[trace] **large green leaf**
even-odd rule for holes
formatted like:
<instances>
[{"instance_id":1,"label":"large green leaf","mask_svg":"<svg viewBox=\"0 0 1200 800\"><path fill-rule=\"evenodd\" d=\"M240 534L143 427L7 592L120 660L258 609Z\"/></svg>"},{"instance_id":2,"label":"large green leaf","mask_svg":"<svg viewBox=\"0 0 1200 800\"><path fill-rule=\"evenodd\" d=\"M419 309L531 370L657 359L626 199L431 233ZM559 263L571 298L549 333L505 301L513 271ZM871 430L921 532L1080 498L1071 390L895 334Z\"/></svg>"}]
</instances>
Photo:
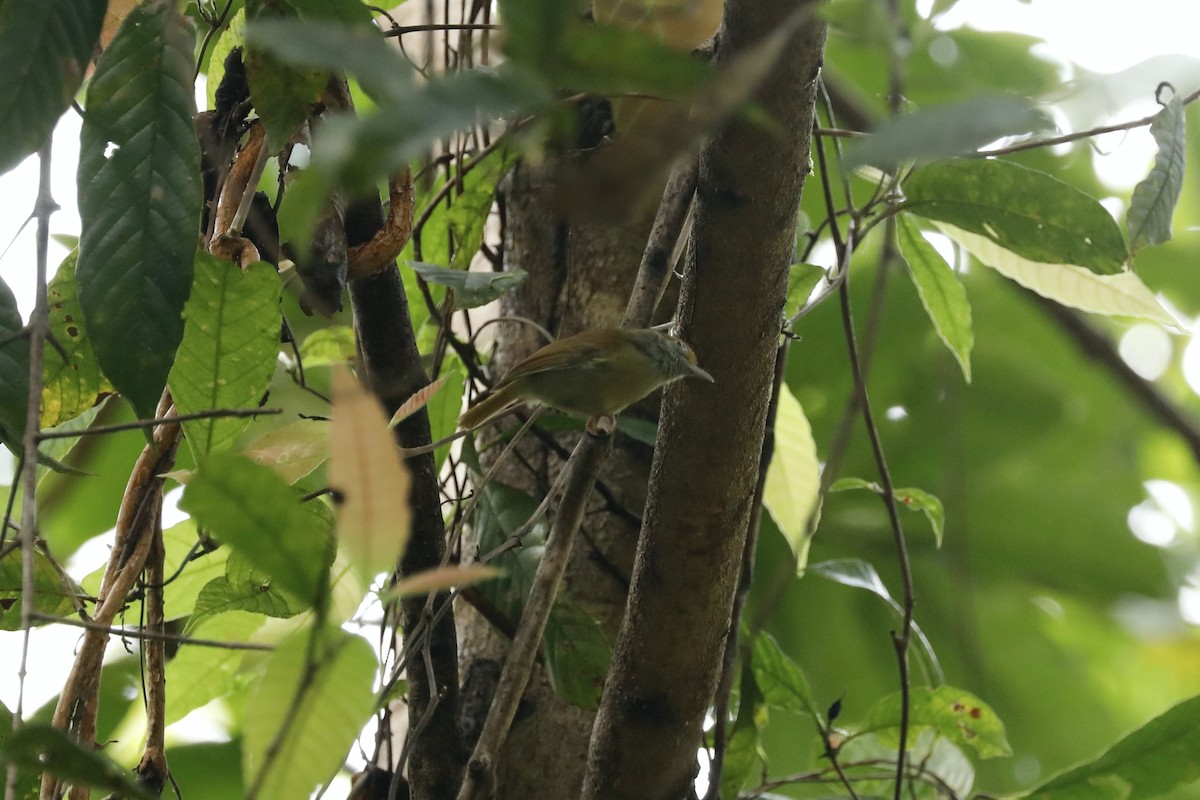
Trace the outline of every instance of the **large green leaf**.
<instances>
[{"instance_id":1,"label":"large green leaf","mask_svg":"<svg viewBox=\"0 0 1200 800\"><path fill-rule=\"evenodd\" d=\"M944 222L983 237L1027 260L1043 263L1077 265L1099 274L1114 274L1123 270L1127 254L1119 227L1100 203L1067 183L1037 170L998 160L957 160L933 163L915 170L902 186L907 199L903 209L923 217Z\"/></svg>"},{"instance_id":2,"label":"large green leaf","mask_svg":"<svg viewBox=\"0 0 1200 800\"><path fill-rule=\"evenodd\" d=\"M105 374L142 417L153 416L184 329L181 314L191 286L202 198L199 169L200 153L193 122L193 31L169 0L152 0L132 11L101 58L88 89L78 176L82 229L77 270L79 298L96 357Z\"/></svg>"},{"instance_id":3,"label":"large green leaf","mask_svg":"<svg viewBox=\"0 0 1200 800\"><path fill-rule=\"evenodd\" d=\"M188 713L248 682L250 678L240 672L247 650L183 644L173 659L168 662L166 674L167 684L173 688L166 695L166 715L168 724L183 718ZM261 615L244 612L232 612L210 618L190 632L191 637L235 644L248 642L251 635L263 625L265 619Z\"/></svg>"},{"instance_id":4,"label":"large green leaf","mask_svg":"<svg viewBox=\"0 0 1200 800\"><path fill-rule=\"evenodd\" d=\"M797 570L802 573L808 564L808 551L819 501L820 467L810 425L799 402L785 384L781 386L774 431L774 447L764 486L763 503L793 550L797 563Z\"/></svg>"},{"instance_id":5,"label":"large green leaf","mask_svg":"<svg viewBox=\"0 0 1200 800\"><path fill-rule=\"evenodd\" d=\"M185 628L185 633L193 634L195 629L211 617L234 611L246 611L277 618L288 618L308 608L310 604L304 600L273 585L270 575L256 568L242 551L236 551L229 556L225 566L225 574L211 579L199 592L196 598L193 612Z\"/></svg>"},{"instance_id":6,"label":"large green leaf","mask_svg":"<svg viewBox=\"0 0 1200 800\"><path fill-rule=\"evenodd\" d=\"M54 616L70 616L74 611L75 599L81 594L80 588L39 549L34 551L34 610L39 613ZM20 549L12 549L0 562L0 630L11 631L20 629L22 624L23 555ZM34 621L35 625L47 624L43 621Z\"/></svg>"},{"instance_id":7,"label":"large green leaf","mask_svg":"<svg viewBox=\"0 0 1200 800\"><path fill-rule=\"evenodd\" d=\"M1142 318L1170 326L1175 326L1175 319L1164 309L1148 286L1132 270L1111 274L1099 274L1089 269L1067 263L1050 263L1033 261L995 242L991 237L939 222L936 227L986 266L1043 296L1059 303L1093 313Z\"/></svg>"},{"instance_id":8,"label":"large green leaf","mask_svg":"<svg viewBox=\"0 0 1200 800\"><path fill-rule=\"evenodd\" d=\"M278 41L284 48L290 43L304 45L304 40L292 42L291 24L310 31L351 30L338 24L350 22L368 23L370 19L365 7L356 0L283 0L279 2L252 0L246 6L246 49L243 57L252 101L266 128L269 150L280 150L312 115L335 65L309 64L297 66L297 61L285 61L262 45ZM268 36L255 35L255 30L270 29L271 24L284 26ZM376 39L382 47L382 38L376 35ZM381 63L378 72L386 72ZM360 37L357 44L364 47Z\"/></svg>"},{"instance_id":9,"label":"large green leaf","mask_svg":"<svg viewBox=\"0 0 1200 800\"><path fill-rule=\"evenodd\" d=\"M959 103L923 108L909 114L888 119L872 129L870 136L856 142L846 151L845 168L866 164L886 169L894 168L907 161L926 161L971 153L982 146L1003 137L1032 132L1047 126L1047 121L1044 114L1023 98L1000 96L972 97Z\"/></svg>"},{"instance_id":10,"label":"large green leaf","mask_svg":"<svg viewBox=\"0 0 1200 800\"><path fill-rule=\"evenodd\" d=\"M0 748L0 764L35 773L48 772L66 783L102 788L120 797L130 797L142 800L155 800L156 795L138 784L130 774L109 757L90 746L85 746L74 740L65 732L45 724L26 725L6 740Z\"/></svg>"},{"instance_id":11,"label":"large green leaf","mask_svg":"<svg viewBox=\"0 0 1200 800\"><path fill-rule=\"evenodd\" d=\"M973 748L983 759L1011 755L1012 751L1005 736L1004 725L991 707L969 692L950 686L941 686L936 688L914 687L910 690L908 722L912 729L928 727L960 746ZM898 730L901 717L902 699L898 692L880 700L871 709L865 731Z\"/></svg>"},{"instance_id":12,"label":"large green leaf","mask_svg":"<svg viewBox=\"0 0 1200 800\"><path fill-rule=\"evenodd\" d=\"M264 800L303 798L335 774L374 708L373 684L378 663L370 645L359 637L334 628L303 632L290 638L270 655L263 678L254 685L245 707L243 769L248 786L260 785L261 790L256 796Z\"/></svg>"},{"instance_id":13,"label":"large green leaf","mask_svg":"<svg viewBox=\"0 0 1200 800\"><path fill-rule=\"evenodd\" d=\"M192 292L185 309L185 330L168 383L179 414L222 409L243 409L253 407L263 398L274 372L281 324L279 305L281 283L272 265L258 261L243 270L231 262L198 251ZM247 418L226 417L195 420L183 423L185 435L197 460L211 451L229 448L251 421Z\"/></svg>"},{"instance_id":14,"label":"large green leaf","mask_svg":"<svg viewBox=\"0 0 1200 800\"><path fill-rule=\"evenodd\" d=\"M203 461L185 489L180 507L192 515L200 527L245 555L249 562L260 569L281 588L315 603L321 592L327 591L327 576L333 553L330 534L332 519L325 506L318 501L302 504L300 494L289 486L269 467L257 464L238 454L218 451Z\"/></svg>"},{"instance_id":15,"label":"large green leaf","mask_svg":"<svg viewBox=\"0 0 1200 800\"><path fill-rule=\"evenodd\" d=\"M0 173L4 172L41 147L61 114L67 109L80 84L99 35L107 4L106 0L6 0L0 7L0 105L5 111L0 128Z\"/></svg>"},{"instance_id":16,"label":"large green leaf","mask_svg":"<svg viewBox=\"0 0 1200 800\"><path fill-rule=\"evenodd\" d=\"M971 324L971 313L965 290L948 264L924 237L916 225L905 215L900 215L898 222L898 238L901 252L907 265L910 276L939 337L950 350L958 362L967 381L971 379L970 353L974 340Z\"/></svg>"},{"instance_id":17,"label":"large green leaf","mask_svg":"<svg viewBox=\"0 0 1200 800\"><path fill-rule=\"evenodd\" d=\"M1146 245L1161 244L1171 239L1173 213L1182 189L1186 160L1186 117L1181 99L1177 93L1173 93L1151 123L1150 131L1158 147L1152 171L1135 187L1127 217L1131 251L1135 251Z\"/></svg>"},{"instance_id":18,"label":"large green leaf","mask_svg":"<svg viewBox=\"0 0 1200 800\"><path fill-rule=\"evenodd\" d=\"M807 715L815 719L819 719L808 683L800 667L785 654L775 639L765 632L761 632L754 639L750 664L757 687L763 696L763 700L768 706Z\"/></svg>"},{"instance_id":19,"label":"large green leaf","mask_svg":"<svg viewBox=\"0 0 1200 800\"><path fill-rule=\"evenodd\" d=\"M1195 755L1200 749L1200 697L1194 697L1180 703L1126 736L1094 760L1063 772L1037 787L1017 796L1039 800L1133 800L1156 797L1180 786L1200 779L1200 762Z\"/></svg>"},{"instance_id":20,"label":"large green leaf","mask_svg":"<svg viewBox=\"0 0 1200 800\"><path fill-rule=\"evenodd\" d=\"M77 249L65 258L47 287L49 311L49 330L68 357L65 362L57 348L47 347L45 351L44 378L42 397L41 421L42 427L53 427L78 416L101 401L114 388L101 372L84 327L82 311L79 304L76 277Z\"/></svg>"},{"instance_id":21,"label":"large green leaf","mask_svg":"<svg viewBox=\"0 0 1200 800\"><path fill-rule=\"evenodd\" d=\"M28 404L29 354L29 338L23 334L23 322L14 296L6 284L0 279L0 441L16 451L20 450L25 427Z\"/></svg>"}]
</instances>

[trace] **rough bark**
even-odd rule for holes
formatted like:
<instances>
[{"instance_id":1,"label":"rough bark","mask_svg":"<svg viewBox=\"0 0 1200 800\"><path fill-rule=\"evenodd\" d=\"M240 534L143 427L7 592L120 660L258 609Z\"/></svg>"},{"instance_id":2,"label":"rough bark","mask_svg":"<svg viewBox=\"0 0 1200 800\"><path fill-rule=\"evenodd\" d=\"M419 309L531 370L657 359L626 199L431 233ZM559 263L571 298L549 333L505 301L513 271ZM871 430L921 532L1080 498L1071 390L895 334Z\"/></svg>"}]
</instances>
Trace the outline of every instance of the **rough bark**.
<instances>
[{"instance_id":1,"label":"rough bark","mask_svg":"<svg viewBox=\"0 0 1200 800\"><path fill-rule=\"evenodd\" d=\"M649 225L645 219L622 226L568 224L550 210L549 189L520 168L504 186L505 262L530 273L526 283L505 298L503 314L524 316L563 336L593 327L619 325L642 253ZM618 435L612 454L604 463L565 576L562 593L597 619L610 639L615 636L622 615L650 462L649 448ZM543 665L536 666L501 755L497 778L497 797L526 800L559 800L579 796L594 713L565 703L552 689ZM469 736L485 715L510 640L468 607L458 608L464 699L464 727ZM576 440L560 434L554 445L531 438L496 478L540 498L545 494ZM498 324L493 372L501 375L513 363L545 343L530 326L507 322Z\"/></svg>"},{"instance_id":2,"label":"rough bark","mask_svg":"<svg viewBox=\"0 0 1200 800\"><path fill-rule=\"evenodd\" d=\"M756 94L756 102L778 125L773 131L741 119L724 128L702 149L694 226L680 298L682 332L717 383L682 382L666 390L643 528L636 557L629 601L593 733L583 795L586 800L675 800L691 795L704 719L716 684L760 458L788 267L793 256L796 212L807 167L815 88L824 42L824 25L812 14L801 25ZM718 62L728 62L786 23L799 8L815 9L816 3L791 0L729 0L719 38Z\"/></svg>"}]
</instances>

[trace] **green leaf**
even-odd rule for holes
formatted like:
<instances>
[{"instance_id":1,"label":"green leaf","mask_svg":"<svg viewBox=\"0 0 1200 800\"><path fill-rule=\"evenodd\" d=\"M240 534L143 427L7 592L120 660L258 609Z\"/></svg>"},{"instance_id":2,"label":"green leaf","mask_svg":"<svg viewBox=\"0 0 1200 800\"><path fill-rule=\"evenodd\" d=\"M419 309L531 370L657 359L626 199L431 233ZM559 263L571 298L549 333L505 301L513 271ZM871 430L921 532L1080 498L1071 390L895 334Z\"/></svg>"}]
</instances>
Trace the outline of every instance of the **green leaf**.
<instances>
[{"instance_id":1,"label":"green leaf","mask_svg":"<svg viewBox=\"0 0 1200 800\"><path fill-rule=\"evenodd\" d=\"M1143 246L1161 244L1170 240L1172 233L1172 215L1181 193L1185 171L1187 147L1186 132L1186 116L1180 96L1172 89L1172 95L1151 123L1150 132L1158 147L1151 171L1134 189L1127 217L1131 252L1135 252Z\"/></svg>"},{"instance_id":2,"label":"green leaf","mask_svg":"<svg viewBox=\"0 0 1200 800\"><path fill-rule=\"evenodd\" d=\"M761 734L768 721L768 708L764 703L754 679L743 670L737 716L733 723L731 735L726 745L721 781L720 797L734 800L749 781L757 777L765 778L767 765L767 755L763 747Z\"/></svg>"},{"instance_id":3,"label":"green leaf","mask_svg":"<svg viewBox=\"0 0 1200 800\"><path fill-rule=\"evenodd\" d=\"M795 316L805 305L813 290L820 281L828 276L823 267L806 263L795 263L789 269L788 286L785 304L784 315L789 318Z\"/></svg>"},{"instance_id":4,"label":"green leaf","mask_svg":"<svg viewBox=\"0 0 1200 800\"><path fill-rule=\"evenodd\" d=\"M913 687L910 693L909 724L912 729L929 728L960 746L974 749L983 759L1012 755L1012 751L1006 739L1003 723L989 706L973 694L951 686L941 686L936 688ZM879 700L869 712L864 731L899 730L902 695L895 693Z\"/></svg>"},{"instance_id":5,"label":"green leaf","mask_svg":"<svg viewBox=\"0 0 1200 800\"><path fill-rule=\"evenodd\" d=\"M277 273L269 263L257 262L244 269L202 251L196 253L196 268L192 291L184 311L185 331L168 381L178 413L185 414L222 409L252 409L263 399L274 373L279 344L281 320L279 305L281 289ZM198 460L211 451L230 448L249 424L250 418L225 417L194 420L182 423L192 454Z\"/></svg>"},{"instance_id":6,"label":"green leaf","mask_svg":"<svg viewBox=\"0 0 1200 800\"><path fill-rule=\"evenodd\" d=\"M469 272L422 262L406 262L427 282L450 287L454 292L454 306L459 309L475 308L492 301L520 285L528 275L523 270L515 269L505 272Z\"/></svg>"},{"instance_id":7,"label":"green leaf","mask_svg":"<svg viewBox=\"0 0 1200 800\"><path fill-rule=\"evenodd\" d=\"M907 199L903 209L919 216L949 224L983 238L1030 262L1077 265L1103 276L1122 272L1128 254L1119 227L1102 205L1079 190L1047 174L1012 163L995 160L940 161L915 170L902 186Z\"/></svg>"},{"instance_id":8,"label":"green leaf","mask_svg":"<svg viewBox=\"0 0 1200 800\"><path fill-rule=\"evenodd\" d=\"M331 515L321 502L302 503L300 494L289 486L269 467L257 464L238 454L218 451L203 461L185 488L179 507L193 516L200 527L245 555L249 562L267 574L279 587L314 603L327 588L328 569L332 561Z\"/></svg>"},{"instance_id":9,"label":"green leaf","mask_svg":"<svg viewBox=\"0 0 1200 800\"><path fill-rule=\"evenodd\" d=\"M252 49L257 48L291 66L328 70L340 68L355 76L365 92L378 103L398 100L413 89L419 76L410 63L373 28L285 17L258 17L246 29L246 40Z\"/></svg>"},{"instance_id":10,"label":"green leaf","mask_svg":"<svg viewBox=\"0 0 1200 800\"><path fill-rule=\"evenodd\" d=\"M305 253L309 252L317 219L326 204L331 191L321 175L312 169L300 169L288 185L279 208L278 219L281 242L290 243L296 252Z\"/></svg>"},{"instance_id":11,"label":"green leaf","mask_svg":"<svg viewBox=\"0 0 1200 800\"><path fill-rule=\"evenodd\" d=\"M944 510L943 505L939 498L918 488L908 487L894 489L894 496L901 505L912 510L922 512L929 521L935 537L936 545L940 548L943 540L944 530Z\"/></svg>"},{"instance_id":12,"label":"green leaf","mask_svg":"<svg viewBox=\"0 0 1200 800\"><path fill-rule=\"evenodd\" d=\"M182 313L191 285L202 199L199 147L193 122L193 31L169 0L151 0L131 11L101 58L88 88L78 175L82 228L77 269L79 300L97 360L106 375L143 418L153 416L183 332Z\"/></svg>"},{"instance_id":13,"label":"green leaf","mask_svg":"<svg viewBox=\"0 0 1200 800\"><path fill-rule=\"evenodd\" d=\"M463 192L455 197L444 217L450 239L454 244L454 252L449 264L452 269L465 271L469 270L473 259L479 250L483 240L485 225L492 209L497 185L518 161L519 153L515 150L507 148L488 156L474 164L462 180ZM507 273L496 273L522 277L513 286L524 279L525 272L518 270L513 270Z\"/></svg>"},{"instance_id":14,"label":"green leaf","mask_svg":"<svg viewBox=\"0 0 1200 800\"><path fill-rule=\"evenodd\" d=\"M300 355L305 368L335 364L346 364L353 361L357 353L357 342L353 328L343 325L319 329L308 335L300 346Z\"/></svg>"},{"instance_id":15,"label":"green leaf","mask_svg":"<svg viewBox=\"0 0 1200 800\"><path fill-rule=\"evenodd\" d=\"M260 800L305 798L319 785L333 777L344 762L345 756L375 707L373 684L378 663L370 645L364 639L337 629L322 628L292 636L270 655L262 679L255 684L246 702L244 729L243 771L250 786L261 783ZM317 638L310 646L309 636Z\"/></svg>"},{"instance_id":16,"label":"green leaf","mask_svg":"<svg viewBox=\"0 0 1200 800\"><path fill-rule=\"evenodd\" d=\"M517 117L548 105L550 99L544 87L530 82L527 76L503 66L493 69L476 69L433 78L407 93L402 100L381 106L375 114L361 118L340 116L327 119L313 145L313 167L320 171L329 185L341 186L353 193L368 190L427 150L429 142L489 119Z\"/></svg>"},{"instance_id":17,"label":"green leaf","mask_svg":"<svg viewBox=\"0 0 1200 800\"><path fill-rule=\"evenodd\" d=\"M1196 757L1200 744L1200 696L1183 701L1122 738L1097 758L1060 773L1037 787L1017 796L1039 800L1136 800L1155 797L1200 779L1200 762Z\"/></svg>"},{"instance_id":18,"label":"green leaf","mask_svg":"<svg viewBox=\"0 0 1200 800\"><path fill-rule=\"evenodd\" d=\"M442 379L445 383L442 388L433 395L426 406L430 422L432 441L438 441L451 435L457 430L457 417L461 414L464 383L464 379L459 362L455 361L447 368L443 368ZM436 464L439 471L449 452L449 445L434 452Z\"/></svg>"},{"instance_id":19,"label":"green leaf","mask_svg":"<svg viewBox=\"0 0 1200 800\"><path fill-rule=\"evenodd\" d=\"M312 40L326 32L344 30L337 24L349 21L369 23L369 14L361 3L345 0L334 2L315 2L311 0L287 0L278 3L259 0L247 6L246 48L243 57L253 104L267 130L268 147L272 152L281 149L309 118L322 95L331 72L343 65L302 59L282 60L276 47L286 49L291 45L293 54L302 56L315 51ZM360 34L353 40L360 50L370 47ZM382 38L376 34L377 46L384 46Z\"/></svg>"},{"instance_id":20,"label":"green leaf","mask_svg":"<svg viewBox=\"0 0 1200 800\"><path fill-rule=\"evenodd\" d=\"M695 58L690 52L682 52L669 46L653 33L614 25L598 24L590 25L572 24L563 37L555 40L552 49L556 57L542 73L542 77L556 87L565 90L607 95L634 93L679 98L699 88L714 73L703 60Z\"/></svg>"},{"instance_id":21,"label":"green leaf","mask_svg":"<svg viewBox=\"0 0 1200 800\"><path fill-rule=\"evenodd\" d=\"M78 252L73 250L62 262L47 288L49 311L49 330L62 347L69 359L64 362L57 348L47 347L45 351L44 382L42 397L41 424L43 428L54 427L74 418L93 407L114 390L100 370L84 328L82 311L79 305L75 272Z\"/></svg>"},{"instance_id":22,"label":"green leaf","mask_svg":"<svg viewBox=\"0 0 1200 800\"><path fill-rule=\"evenodd\" d=\"M75 609L73 598L81 596L83 590L63 572L59 570L40 548L34 551L34 610L41 614L56 616L73 616ZM23 559L21 550L17 548L10 551L0 562L0 630L12 631L21 630ZM34 620L34 626L48 624L45 620Z\"/></svg>"},{"instance_id":23,"label":"green leaf","mask_svg":"<svg viewBox=\"0 0 1200 800\"><path fill-rule=\"evenodd\" d=\"M611 659L611 647L597 621L582 608L560 596L555 602L546 626L543 651L547 671L556 694L571 704L584 709L595 710L598 706Z\"/></svg>"},{"instance_id":24,"label":"green leaf","mask_svg":"<svg viewBox=\"0 0 1200 800\"><path fill-rule=\"evenodd\" d=\"M132 774L92 746L81 745L64 732L46 724L27 724L21 730L7 738L0 747L0 765L12 765L21 770L36 773L48 772L63 781L83 786L91 786L103 789L120 797L133 797L142 800L156 800L157 796L138 784Z\"/></svg>"},{"instance_id":25,"label":"green leaf","mask_svg":"<svg viewBox=\"0 0 1200 800\"><path fill-rule=\"evenodd\" d=\"M817 563L809 566L809 571L842 585L867 591L879 597L890 607L897 618L903 618L903 610L898 602L893 598L874 567L869 563L860 559L842 558ZM940 679L942 672L938 659L928 639L918 624L914 620L912 627L915 640L919 645L933 676Z\"/></svg>"},{"instance_id":26,"label":"green leaf","mask_svg":"<svg viewBox=\"0 0 1200 800\"><path fill-rule=\"evenodd\" d=\"M764 632L754 638L750 664L756 684L763 697L764 702L770 707L803 714L819 719L820 715L813 703L808 683L800 667L784 653L774 638Z\"/></svg>"},{"instance_id":27,"label":"green leaf","mask_svg":"<svg viewBox=\"0 0 1200 800\"><path fill-rule=\"evenodd\" d=\"M1175 327L1177 322L1160 304L1154 294L1136 274L1130 271L1103 275L1079 266L1031 261L997 244L988 237L975 234L946 223L936 223L938 229L964 248L981 263L1048 299L1088 312L1114 316L1136 317Z\"/></svg>"},{"instance_id":28,"label":"green leaf","mask_svg":"<svg viewBox=\"0 0 1200 800\"><path fill-rule=\"evenodd\" d=\"M893 169L906 162L922 162L972 153L982 146L1001 138L1035 132L1049 126L1046 115L1024 98L1001 96L982 96L951 104L923 108L910 113L888 119L875 126L868 137L855 141L846 151L845 166L850 169L864 164L884 169Z\"/></svg>"},{"instance_id":29,"label":"green leaf","mask_svg":"<svg viewBox=\"0 0 1200 800\"><path fill-rule=\"evenodd\" d=\"M936 496L917 488L895 488L892 493L897 502L903 507L924 513L931 525L937 546L941 547L944 531L944 511L942 503ZM855 477L844 477L835 481L828 490L835 493L859 489L865 489L883 497L885 491L879 484Z\"/></svg>"},{"instance_id":30,"label":"green leaf","mask_svg":"<svg viewBox=\"0 0 1200 800\"><path fill-rule=\"evenodd\" d=\"M786 384L781 384L774 430L774 448L764 487L763 503L788 542L797 560L797 570L802 573L807 565L808 549L819 503L820 467L810 425L799 403Z\"/></svg>"},{"instance_id":31,"label":"green leaf","mask_svg":"<svg viewBox=\"0 0 1200 800\"><path fill-rule=\"evenodd\" d=\"M29 339L23 332L24 326L16 300L6 283L0 280L0 361L0 441L15 451L20 453L25 429L28 405L29 369Z\"/></svg>"},{"instance_id":32,"label":"green leaf","mask_svg":"<svg viewBox=\"0 0 1200 800\"><path fill-rule=\"evenodd\" d=\"M244 453L257 463L272 467L290 486L309 474L329 458L328 426L317 420L300 420L270 431L247 445Z\"/></svg>"},{"instance_id":33,"label":"green leaf","mask_svg":"<svg viewBox=\"0 0 1200 800\"><path fill-rule=\"evenodd\" d=\"M958 362L968 383L971 379L970 353L974 343L970 309L965 290L948 264L924 237L918 228L907 215L900 215L898 221L898 237L900 249L920 298L940 339L945 343Z\"/></svg>"},{"instance_id":34,"label":"green leaf","mask_svg":"<svg viewBox=\"0 0 1200 800\"><path fill-rule=\"evenodd\" d=\"M184 643L167 665L166 679L172 690L166 693L166 718L169 725L214 699L231 693L249 680L241 671L244 659L248 651L188 644ZM191 637L231 643L247 643L254 632L263 626L264 618L260 615L236 611L209 618L189 631Z\"/></svg>"},{"instance_id":35,"label":"green leaf","mask_svg":"<svg viewBox=\"0 0 1200 800\"><path fill-rule=\"evenodd\" d=\"M82 80L98 39L107 4L105 0L6 0L0 7L0 107L6 110L0 131L0 173L4 173L43 145L60 116L69 106Z\"/></svg>"}]
</instances>

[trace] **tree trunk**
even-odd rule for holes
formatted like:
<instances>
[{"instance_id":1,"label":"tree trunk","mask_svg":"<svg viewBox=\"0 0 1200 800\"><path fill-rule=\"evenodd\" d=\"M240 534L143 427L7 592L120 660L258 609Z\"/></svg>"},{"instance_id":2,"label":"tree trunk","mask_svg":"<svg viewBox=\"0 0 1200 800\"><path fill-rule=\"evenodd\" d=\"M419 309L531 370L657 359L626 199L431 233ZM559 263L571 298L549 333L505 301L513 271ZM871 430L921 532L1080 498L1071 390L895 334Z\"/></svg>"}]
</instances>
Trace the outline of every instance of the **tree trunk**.
<instances>
[{"instance_id":1,"label":"tree trunk","mask_svg":"<svg viewBox=\"0 0 1200 800\"><path fill-rule=\"evenodd\" d=\"M726 63L807 12L778 62L754 96L778 127L769 129L740 118L712 138L701 151L695 220L680 298L681 333L716 380L714 385L686 381L668 388L663 407L643 530L640 536L628 606L593 733L583 797L587 800L675 800L691 795L705 715L717 681L758 469L789 267L794 253L797 208L807 166L817 78L823 50L824 26L814 15L816 3L791 0L729 0L719 38L718 63Z\"/></svg>"}]
</instances>

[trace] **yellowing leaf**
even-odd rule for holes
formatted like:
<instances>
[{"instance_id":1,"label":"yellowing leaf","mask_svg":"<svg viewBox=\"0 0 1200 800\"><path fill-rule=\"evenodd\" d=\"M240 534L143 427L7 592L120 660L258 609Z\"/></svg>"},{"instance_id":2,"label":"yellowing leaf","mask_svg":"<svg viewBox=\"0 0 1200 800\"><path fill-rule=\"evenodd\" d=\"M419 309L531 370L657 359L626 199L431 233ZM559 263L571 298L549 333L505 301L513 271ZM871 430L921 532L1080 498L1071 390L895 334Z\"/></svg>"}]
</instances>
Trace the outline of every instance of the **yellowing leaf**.
<instances>
[{"instance_id":1,"label":"yellowing leaf","mask_svg":"<svg viewBox=\"0 0 1200 800\"><path fill-rule=\"evenodd\" d=\"M335 493L338 537L344 552L362 573L372 575L391 569L404 551L410 528L409 490L410 476L400 457L383 409L375 397L347 369L335 368L333 375L333 405L329 425L330 458L328 469L328 483Z\"/></svg>"},{"instance_id":2,"label":"yellowing leaf","mask_svg":"<svg viewBox=\"0 0 1200 800\"><path fill-rule=\"evenodd\" d=\"M423 571L400 580L388 589L387 596L397 598L402 597L423 595L455 587L468 585L492 578L502 573L500 569L480 564L464 566L449 566Z\"/></svg>"},{"instance_id":3,"label":"yellowing leaf","mask_svg":"<svg viewBox=\"0 0 1200 800\"><path fill-rule=\"evenodd\" d=\"M764 488L764 504L791 547L797 559L799 571L803 571L807 563L808 548L811 537L811 526L819 498L820 470L810 425L799 403L785 384L780 389L779 403L775 424L775 445Z\"/></svg>"},{"instance_id":4,"label":"yellowing leaf","mask_svg":"<svg viewBox=\"0 0 1200 800\"><path fill-rule=\"evenodd\" d=\"M314 470L329 457L328 432L320 422L312 420L299 420L260 436L246 447L244 454L256 462L272 467L287 483L293 484Z\"/></svg>"},{"instance_id":5,"label":"yellowing leaf","mask_svg":"<svg viewBox=\"0 0 1200 800\"><path fill-rule=\"evenodd\" d=\"M1136 274L1128 271L1103 275L1079 266L1036 262L1017 255L985 237L938 221L938 228L987 266L1048 299L1088 312L1114 316L1127 316L1146 319L1174 327L1177 322L1159 303L1153 293Z\"/></svg>"}]
</instances>

